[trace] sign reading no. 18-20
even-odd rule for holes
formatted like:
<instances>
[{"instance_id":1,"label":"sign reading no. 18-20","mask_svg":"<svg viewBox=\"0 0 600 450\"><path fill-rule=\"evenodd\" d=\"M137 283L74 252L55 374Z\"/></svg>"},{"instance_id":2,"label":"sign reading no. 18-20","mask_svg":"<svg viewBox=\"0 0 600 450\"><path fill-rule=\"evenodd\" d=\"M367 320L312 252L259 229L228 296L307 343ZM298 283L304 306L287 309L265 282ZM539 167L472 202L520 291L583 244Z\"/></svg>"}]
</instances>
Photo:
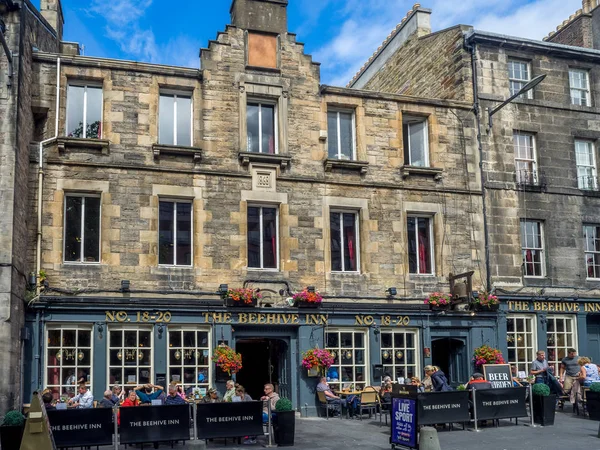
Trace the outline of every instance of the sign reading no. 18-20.
<instances>
[{"instance_id":1,"label":"sign reading no. 18-20","mask_svg":"<svg viewBox=\"0 0 600 450\"><path fill-rule=\"evenodd\" d=\"M164 312L160 311L150 312L152 311L139 311L130 314L125 311L105 311L106 322L112 322L125 323L129 322L140 323L147 323L151 322L162 323L169 323L172 318L171 312L167 311Z\"/></svg>"}]
</instances>

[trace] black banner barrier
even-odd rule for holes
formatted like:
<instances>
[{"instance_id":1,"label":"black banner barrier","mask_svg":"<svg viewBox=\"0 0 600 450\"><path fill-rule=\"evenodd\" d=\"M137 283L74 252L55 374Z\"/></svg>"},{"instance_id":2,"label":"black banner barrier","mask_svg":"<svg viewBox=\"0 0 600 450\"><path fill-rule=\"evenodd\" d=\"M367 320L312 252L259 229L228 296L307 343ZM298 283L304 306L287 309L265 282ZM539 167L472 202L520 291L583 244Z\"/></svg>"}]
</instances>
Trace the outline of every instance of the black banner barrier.
<instances>
[{"instance_id":1,"label":"black banner barrier","mask_svg":"<svg viewBox=\"0 0 600 450\"><path fill-rule=\"evenodd\" d=\"M523 417L528 416L526 405L526 397L527 387L512 387L514 388L492 389L481 389L477 390L475 396L476 420L481 420Z\"/></svg>"},{"instance_id":2,"label":"black banner barrier","mask_svg":"<svg viewBox=\"0 0 600 450\"><path fill-rule=\"evenodd\" d=\"M457 422L466 422L470 421L469 405L469 391L447 391L443 392L420 393L417 397L417 419L419 426L426 425Z\"/></svg>"},{"instance_id":3,"label":"black banner barrier","mask_svg":"<svg viewBox=\"0 0 600 450\"><path fill-rule=\"evenodd\" d=\"M54 437L55 444L57 448L72 447L93 446L112 445L113 441L114 426L113 421L113 410L109 408L97 408L91 409L53 410L47 411L47 415Z\"/></svg>"},{"instance_id":4,"label":"black banner barrier","mask_svg":"<svg viewBox=\"0 0 600 450\"><path fill-rule=\"evenodd\" d=\"M199 439L222 438L263 435L263 424L262 420L263 408L263 401L252 401L250 402L216 403L197 404L197 427Z\"/></svg>"},{"instance_id":5,"label":"black banner barrier","mask_svg":"<svg viewBox=\"0 0 600 450\"><path fill-rule=\"evenodd\" d=\"M120 407L120 444L128 444L169 441L190 440L190 406L186 404L184 405L146 406L130 407Z\"/></svg>"}]
</instances>

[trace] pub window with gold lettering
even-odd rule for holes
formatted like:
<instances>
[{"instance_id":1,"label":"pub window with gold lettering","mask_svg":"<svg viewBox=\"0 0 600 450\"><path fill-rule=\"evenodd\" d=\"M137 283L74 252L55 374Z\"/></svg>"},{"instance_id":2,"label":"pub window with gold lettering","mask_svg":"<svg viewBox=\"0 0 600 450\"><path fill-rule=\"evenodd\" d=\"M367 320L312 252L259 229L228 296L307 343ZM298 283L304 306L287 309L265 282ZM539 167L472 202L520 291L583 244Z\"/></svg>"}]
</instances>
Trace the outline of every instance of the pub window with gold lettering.
<instances>
[{"instance_id":1,"label":"pub window with gold lettering","mask_svg":"<svg viewBox=\"0 0 600 450\"><path fill-rule=\"evenodd\" d=\"M203 388L208 388L210 383L211 376L210 372L211 368L210 360L211 360L210 334L209 330L189 328L174 329L170 328L168 335L168 371L169 381L182 385L186 394L191 394L194 388L198 387Z\"/></svg>"},{"instance_id":2,"label":"pub window with gold lettering","mask_svg":"<svg viewBox=\"0 0 600 450\"><path fill-rule=\"evenodd\" d=\"M547 315L547 356L548 364L555 369L555 374L559 374L559 367L562 359L566 357L568 348L572 347L577 348L576 343L576 328L575 317L571 316Z\"/></svg>"},{"instance_id":3,"label":"pub window with gold lettering","mask_svg":"<svg viewBox=\"0 0 600 450\"><path fill-rule=\"evenodd\" d=\"M367 339L365 330L343 330L327 331L326 336L326 349L334 353L334 364L328 371L328 376L332 389L339 389L345 386L351 386L359 390L369 385L368 372L366 369L367 353Z\"/></svg>"},{"instance_id":4,"label":"pub window with gold lettering","mask_svg":"<svg viewBox=\"0 0 600 450\"><path fill-rule=\"evenodd\" d=\"M529 373L531 363L534 359L537 350L535 324L535 315L525 315L521 316L515 315L507 315L507 334L508 362L517 367L517 371Z\"/></svg>"},{"instance_id":5,"label":"pub window with gold lettering","mask_svg":"<svg viewBox=\"0 0 600 450\"><path fill-rule=\"evenodd\" d=\"M109 385L117 384L125 387L126 390L133 388L141 384L149 383L153 382L153 376L152 363L153 359L152 348L152 336L151 328L111 328L109 331Z\"/></svg>"},{"instance_id":6,"label":"pub window with gold lettering","mask_svg":"<svg viewBox=\"0 0 600 450\"><path fill-rule=\"evenodd\" d=\"M414 376L419 376L420 372L417 355L418 341L418 336L416 331L405 331L381 330L381 358L383 366L384 374L389 376L394 380L401 378L410 378ZM381 380L374 380L375 384Z\"/></svg>"}]
</instances>

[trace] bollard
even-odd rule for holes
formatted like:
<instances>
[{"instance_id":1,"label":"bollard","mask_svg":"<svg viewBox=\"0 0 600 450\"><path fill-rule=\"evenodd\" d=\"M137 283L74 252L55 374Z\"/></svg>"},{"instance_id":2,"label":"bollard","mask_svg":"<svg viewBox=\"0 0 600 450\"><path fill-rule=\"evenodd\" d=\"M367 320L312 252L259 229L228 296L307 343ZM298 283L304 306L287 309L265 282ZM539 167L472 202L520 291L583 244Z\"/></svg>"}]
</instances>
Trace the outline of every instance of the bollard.
<instances>
[{"instance_id":1,"label":"bollard","mask_svg":"<svg viewBox=\"0 0 600 450\"><path fill-rule=\"evenodd\" d=\"M433 427L422 427L420 431L419 446L419 450L441 450L437 430Z\"/></svg>"}]
</instances>

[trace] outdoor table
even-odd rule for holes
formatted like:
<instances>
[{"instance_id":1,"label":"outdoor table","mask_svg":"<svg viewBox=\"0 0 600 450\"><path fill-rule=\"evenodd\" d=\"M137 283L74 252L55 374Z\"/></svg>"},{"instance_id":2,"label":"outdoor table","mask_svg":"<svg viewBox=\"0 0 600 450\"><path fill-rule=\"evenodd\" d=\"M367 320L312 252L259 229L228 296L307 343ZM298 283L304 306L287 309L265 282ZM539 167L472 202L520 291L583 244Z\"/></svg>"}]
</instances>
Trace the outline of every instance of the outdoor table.
<instances>
[{"instance_id":1,"label":"outdoor table","mask_svg":"<svg viewBox=\"0 0 600 450\"><path fill-rule=\"evenodd\" d=\"M334 392L337 396L341 398L345 398L351 395L355 395L359 396L361 395L363 391L334 391ZM346 418L349 419L349 409L347 405L346 406Z\"/></svg>"}]
</instances>

